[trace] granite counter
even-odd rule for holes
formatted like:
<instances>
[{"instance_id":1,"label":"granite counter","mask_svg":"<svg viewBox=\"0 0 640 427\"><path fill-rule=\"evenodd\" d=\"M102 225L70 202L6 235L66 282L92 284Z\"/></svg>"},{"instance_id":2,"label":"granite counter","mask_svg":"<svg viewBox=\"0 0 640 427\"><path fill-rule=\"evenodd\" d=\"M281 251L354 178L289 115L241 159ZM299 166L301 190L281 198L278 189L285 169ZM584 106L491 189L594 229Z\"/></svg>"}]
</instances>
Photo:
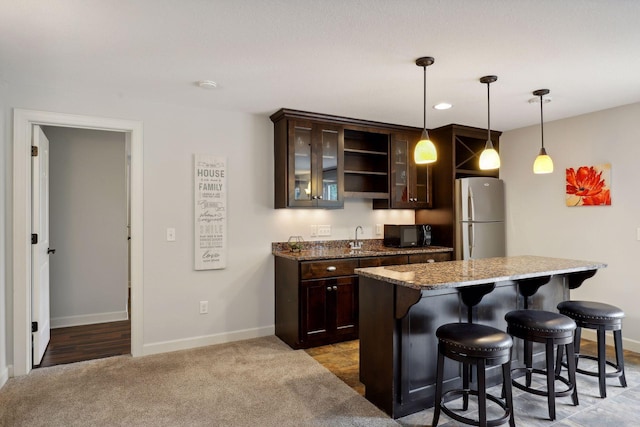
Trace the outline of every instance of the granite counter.
<instances>
[{"instance_id":1,"label":"granite counter","mask_svg":"<svg viewBox=\"0 0 640 427\"><path fill-rule=\"evenodd\" d=\"M355 269L356 273L362 276L420 290L433 290L447 288L452 288L513 280L518 280L542 276L560 275L594 270L606 267L605 263L534 256L515 256L436 263L429 263L398 266L375 267Z\"/></svg>"},{"instance_id":2,"label":"granite counter","mask_svg":"<svg viewBox=\"0 0 640 427\"><path fill-rule=\"evenodd\" d=\"M400 248L387 247L383 245L382 239L367 239L362 241L362 249L351 249L349 246L350 241L346 240L320 241L302 242L302 250L292 251L287 242L276 242L272 243L272 253L274 256L286 258L298 261L307 261L329 259L337 259L405 255L419 254L452 253L454 248L449 247L435 246Z\"/></svg>"}]
</instances>

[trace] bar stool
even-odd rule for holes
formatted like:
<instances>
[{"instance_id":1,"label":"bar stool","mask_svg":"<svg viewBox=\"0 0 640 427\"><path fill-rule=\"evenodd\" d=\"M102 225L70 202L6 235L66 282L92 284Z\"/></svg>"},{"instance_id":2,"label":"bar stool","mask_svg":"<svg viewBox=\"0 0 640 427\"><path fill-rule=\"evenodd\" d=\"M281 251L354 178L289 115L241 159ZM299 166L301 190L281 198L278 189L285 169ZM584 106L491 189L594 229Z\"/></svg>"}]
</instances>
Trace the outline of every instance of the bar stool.
<instances>
[{"instance_id":1,"label":"bar stool","mask_svg":"<svg viewBox=\"0 0 640 427\"><path fill-rule=\"evenodd\" d=\"M497 426L509 422L510 427L515 427L515 423L513 411L510 364L513 341L509 335L495 328L480 324L458 323L450 323L439 327L436 332L438 344L437 376L434 413L432 427L437 427L441 411L458 422L481 427ZM444 357L461 362L465 368L473 365L477 366L478 390L470 390L467 383L463 389L450 390L443 394ZM463 410L467 409L469 395L477 396L478 400L479 416L478 420L461 416L446 406L444 401L447 397L456 395L463 396ZM504 403L499 397L486 393L485 367L502 365ZM504 410L504 414L499 418L487 420L487 399L497 404Z\"/></svg>"},{"instance_id":2,"label":"bar stool","mask_svg":"<svg viewBox=\"0 0 640 427\"><path fill-rule=\"evenodd\" d=\"M609 304L587 301L563 301L557 307L560 313L573 319L577 325L574 340L576 371L582 374L599 377L599 389L601 398L606 398L606 378L618 378L622 387L627 387L624 369L624 362L621 331L624 312L619 308ZM595 329L597 333L597 357L580 354L581 328ZM605 330L613 331L615 349L616 363L606 360ZM597 372L584 370L577 367L581 358L597 361L598 367ZM556 373L560 374L561 366L567 364L562 362L563 354L559 348L557 358ZM606 373L606 364L615 368L615 372Z\"/></svg>"},{"instance_id":3,"label":"bar stool","mask_svg":"<svg viewBox=\"0 0 640 427\"><path fill-rule=\"evenodd\" d=\"M525 367L512 369L512 373L525 371L526 381L524 385L512 379L513 386L523 391L542 396L547 396L549 416L551 420L555 420L556 416L555 405L555 398L571 395L574 405L578 405L578 398L575 377L575 364L573 340L576 323L570 318L564 315L542 310L533 310L525 309L508 312L505 316L507 323L507 332L513 337L524 339L525 345L525 362ZM554 348L556 346L566 346L568 363L568 379L556 374L554 367ZM546 370L532 368L532 344L536 342L545 344L546 358ZM531 387L531 377L533 373L546 375L547 385L547 390L539 390ZM566 390L555 391L555 380L559 380L567 386Z\"/></svg>"}]
</instances>

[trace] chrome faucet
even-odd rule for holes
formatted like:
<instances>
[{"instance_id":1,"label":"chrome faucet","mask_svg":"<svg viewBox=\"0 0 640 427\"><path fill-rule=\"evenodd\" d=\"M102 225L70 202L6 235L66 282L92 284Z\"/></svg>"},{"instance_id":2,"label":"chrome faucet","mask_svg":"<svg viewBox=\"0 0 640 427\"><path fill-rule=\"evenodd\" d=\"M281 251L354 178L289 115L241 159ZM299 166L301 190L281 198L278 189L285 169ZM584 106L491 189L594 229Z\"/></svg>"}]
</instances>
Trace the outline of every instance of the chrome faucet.
<instances>
[{"instance_id":1,"label":"chrome faucet","mask_svg":"<svg viewBox=\"0 0 640 427\"><path fill-rule=\"evenodd\" d=\"M355 230L355 239L351 246L353 250L354 249L362 249L362 241L361 243L358 239L358 228L364 234L363 229L361 226L357 226Z\"/></svg>"}]
</instances>

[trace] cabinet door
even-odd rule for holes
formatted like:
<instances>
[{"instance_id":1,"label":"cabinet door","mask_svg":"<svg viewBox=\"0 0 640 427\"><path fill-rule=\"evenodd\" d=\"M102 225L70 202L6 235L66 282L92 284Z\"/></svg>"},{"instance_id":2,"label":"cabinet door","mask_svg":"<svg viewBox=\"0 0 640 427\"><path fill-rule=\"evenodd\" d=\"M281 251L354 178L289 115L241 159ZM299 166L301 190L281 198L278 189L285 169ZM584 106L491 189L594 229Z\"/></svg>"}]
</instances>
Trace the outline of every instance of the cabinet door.
<instances>
[{"instance_id":1,"label":"cabinet door","mask_svg":"<svg viewBox=\"0 0 640 427\"><path fill-rule=\"evenodd\" d=\"M288 207L343 207L343 148L344 140L342 127L292 119L289 123L288 148L289 157L288 164Z\"/></svg>"},{"instance_id":2,"label":"cabinet door","mask_svg":"<svg viewBox=\"0 0 640 427\"><path fill-rule=\"evenodd\" d=\"M301 288L302 295L301 302L301 340L305 347L330 343L344 340L357 338L358 326L358 315L357 286L358 280L357 276L349 276L326 279L301 281Z\"/></svg>"},{"instance_id":3,"label":"cabinet door","mask_svg":"<svg viewBox=\"0 0 640 427\"><path fill-rule=\"evenodd\" d=\"M301 282L301 343L326 340L329 334L328 301L332 287L332 278L325 280L319 280L305 281Z\"/></svg>"},{"instance_id":4,"label":"cabinet door","mask_svg":"<svg viewBox=\"0 0 640 427\"><path fill-rule=\"evenodd\" d=\"M344 138L343 130L341 127L322 124L316 124L314 127L314 149L313 153L314 161L312 170L315 174L315 185L312 186L312 199L316 201L316 206L321 207L342 207L344 186L343 181L343 160Z\"/></svg>"},{"instance_id":5,"label":"cabinet door","mask_svg":"<svg viewBox=\"0 0 640 427\"><path fill-rule=\"evenodd\" d=\"M342 338L349 335L353 335L353 339L357 337L358 329L358 277L344 277L336 279L336 284L332 286L330 300L333 299L332 304L328 305L329 311L334 310L334 313L329 313L328 317L335 321L335 336Z\"/></svg>"},{"instance_id":6,"label":"cabinet door","mask_svg":"<svg viewBox=\"0 0 640 427\"><path fill-rule=\"evenodd\" d=\"M312 199L312 156L313 140L312 123L304 121L289 121L288 153L289 157L288 186L288 205L291 207L314 207L314 202Z\"/></svg>"},{"instance_id":7,"label":"cabinet door","mask_svg":"<svg viewBox=\"0 0 640 427\"><path fill-rule=\"evenodd\" d=\"M427 165L416 165L414 161L413 152L419 139L419 134L391 134L391 171L390 208L417 209L428 208L432 205L431 196L431 167Z\"/></svg>"}]
</instances>

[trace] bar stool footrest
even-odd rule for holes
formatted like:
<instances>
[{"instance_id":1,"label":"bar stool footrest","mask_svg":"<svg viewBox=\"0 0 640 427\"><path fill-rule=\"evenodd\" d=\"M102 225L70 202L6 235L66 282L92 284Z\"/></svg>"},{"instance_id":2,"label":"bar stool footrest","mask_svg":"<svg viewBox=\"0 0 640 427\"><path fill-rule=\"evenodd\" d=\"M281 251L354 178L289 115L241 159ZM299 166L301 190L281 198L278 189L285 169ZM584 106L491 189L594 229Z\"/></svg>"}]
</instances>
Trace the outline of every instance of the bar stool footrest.
<instances>
[{"instance_id":1,"label":"bar stool footrest","mask_svg":"<svg viewBox=\"0 0 640 427\"><path fill-rule=\"evenodd\" d=\"M609 366L613 367L616 370L613 372L606 372L604 377L611 378L617 378L623 376L623 371L621 367L613 362L606 359L605 363ZM590 371L579 368L576 365L576 372L586 375L596 377L600 376L597 371ZM580 354L575 355L578 359L583 358L598 362L598 358L595 356ZM564 360L561 365L566 368L568 363Z\"/></svg>"},{"instance_id":2,"label":"bar stool footrest","mask_svg":"<svg viewBox=\"0 0 640 427\"><path fill-rule=\"evenodd\" d=\"M511 370L512 378L512 385L519 389L536 395L549 397L548 391L535 389L522 384L516 381L514 374L522 372L533 374L543 375L546 380L547 371L542 369L521 367L523 368L515 368ZM554 391L554 397L563 397L571 395L575 387L567 378L554 374L555 379L563 383L567 386L567 390Z\"/></svg>"},{"instance_id":3,"label":"bar stool footrest","mask_svg":"<svg viewBox=\"0 0 640 427\"><path fill-rule=\"evenodd\" d=\"M445 401L447 397L452 396L454 400L456 395L462 397L472 395L478 397L478 391L472 390L456 389L454 390L449 390L443 394L440 406L442 412L456 421L470 425L479 426L479 421L471 418L464 417L455 412L451 409L447 407ZM500 406L505 412L503 416L495 419L487 420L487 427L495 427L504 424L509 421L511 415L511 411L501 399L493 395L487 393L486 396L487 400L490 400Z\"/></svg>"}]
</instances>

